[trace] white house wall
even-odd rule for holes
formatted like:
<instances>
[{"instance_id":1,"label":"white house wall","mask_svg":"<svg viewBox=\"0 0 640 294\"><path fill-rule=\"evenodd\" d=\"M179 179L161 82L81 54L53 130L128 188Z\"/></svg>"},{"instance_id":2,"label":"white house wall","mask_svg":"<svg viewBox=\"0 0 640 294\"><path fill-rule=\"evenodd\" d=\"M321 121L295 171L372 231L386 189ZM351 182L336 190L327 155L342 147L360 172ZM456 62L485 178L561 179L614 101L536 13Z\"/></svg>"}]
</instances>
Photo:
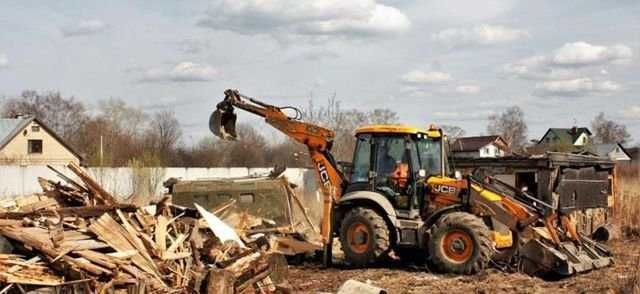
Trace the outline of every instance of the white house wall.
<instances>
[{"instance_id":1,"label":"white house wall","mask_svg":"<svg viewBox=\"0 0 640 294\"><path fill-rule=\"evenodd\" d=\"M583 132L574 142L574 146L584 146L584 145L589 143L589 138L587 134L588 133Z\"/></svg>"}]
</instances>

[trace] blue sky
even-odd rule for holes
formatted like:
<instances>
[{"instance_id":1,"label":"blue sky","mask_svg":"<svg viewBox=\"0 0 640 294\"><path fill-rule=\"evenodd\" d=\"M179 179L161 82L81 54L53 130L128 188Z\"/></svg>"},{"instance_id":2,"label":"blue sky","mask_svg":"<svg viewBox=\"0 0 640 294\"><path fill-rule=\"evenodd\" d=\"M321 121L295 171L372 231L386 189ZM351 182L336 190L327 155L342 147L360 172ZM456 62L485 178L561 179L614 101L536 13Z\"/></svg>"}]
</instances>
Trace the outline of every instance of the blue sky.
<instances>
[{"instance_id":1,"label":"blue sky","mask_svg":"<svg viewBox=\"0 0 640 294\"><path fill-rule=\"evenodd\" d=\"M185 130L185 142L190 143L208 135L207 124L208 115L226 88L238 88L244 93L277 104L305 106L310 97L322 104L334 91L345 108L370 109L384 106L399 113L404 123L423 125L430 123L459 125L471 135L485 132L487 116L516 104L524 109L531 139L540 137L548 127L569 127L574 124L587 125L601 110L610 118L626 124L636 143L640 142L640 100L638 96L640 65L640 1L534 1L496 0L479 1L443 0L359 0L345 1L323 0L222 0L218 1L46 1L3 1L0 19L0 96L11 97L26 89L62 91L63 95L73 95L94 108L99 100L114 97L148 110L173 109Z\"/></svg>"}]
</instances>

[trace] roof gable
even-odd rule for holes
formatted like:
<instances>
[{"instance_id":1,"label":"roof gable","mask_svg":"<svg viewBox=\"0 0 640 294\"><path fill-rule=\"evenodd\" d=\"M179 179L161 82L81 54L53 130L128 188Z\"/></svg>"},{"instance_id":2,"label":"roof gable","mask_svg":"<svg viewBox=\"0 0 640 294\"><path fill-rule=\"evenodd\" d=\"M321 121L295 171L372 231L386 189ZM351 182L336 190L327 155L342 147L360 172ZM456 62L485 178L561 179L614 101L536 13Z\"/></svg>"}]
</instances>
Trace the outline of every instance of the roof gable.
<instances>
[{"instance_id":1,"label":"roof gable","mask_svg":"<svg viewBox=\"0 0 640 294\"><path fill-rule=\"evenodd\" d=\"M539 141L538 144L542 144L547 143L545 139L549 137L557 138L559 143L574 144L579 137L584 133L586 133L588 137L592 135L591 131L585 127L575 127L571 128L549 128L547 131Z\"/></svg>"},{"instance_id":2,"label":"roof gable","mask_svg":"<svg viewBox=\"0 0 640 294\"><path fill-rule=\"evenodd\" d=\"M486 146L493 143L500 149L505 150L507 149L507 144L501 136L494 135L492 136L484 136L464 137L458 138L452 145L451 151L456 152L466 152L477 151Z\"/></svg>"},{"instance_id":3,"label":"roof gable","mask_svg":"<svg viewBox=\"0 0 640 294\"><path fill-rule=\"evenodd\" d=\"M56 140L77 157L82 161L82 156L63 140L59 135L38 119L33 116L25 116L27 117L13 118L8 118L0 119L0 149L4 148L11 141L23 130L32 122L35 122L39 125L49 134Z\"/></svg>"},{"instance_id":4,"label":"roof gable","mask_svg":"<svg viewBox=\"0 0 640 294\"><path fill-rule=\"evenodd\" d=\"M617 143L612 143L608 144L595 144L591 146L594 152L595 153L599 156L603 157L607 157L610 152L617 152L622 153L628 157L629 157L629 159L633 158L631 155L621 144ZM615 150L619 148L619 151Z\"/></svg>"},{"instance_id":5,"label":"roof gable","mask_svg":"<svg viewBox=\"0 0 640 294\"><path fill-rule=\"evenodd\" d=\"M0 119L0 149L4 148L10 141L35 119L35 118L31 116L15 118L4 118Z\"/></svg>"}]
</instances>

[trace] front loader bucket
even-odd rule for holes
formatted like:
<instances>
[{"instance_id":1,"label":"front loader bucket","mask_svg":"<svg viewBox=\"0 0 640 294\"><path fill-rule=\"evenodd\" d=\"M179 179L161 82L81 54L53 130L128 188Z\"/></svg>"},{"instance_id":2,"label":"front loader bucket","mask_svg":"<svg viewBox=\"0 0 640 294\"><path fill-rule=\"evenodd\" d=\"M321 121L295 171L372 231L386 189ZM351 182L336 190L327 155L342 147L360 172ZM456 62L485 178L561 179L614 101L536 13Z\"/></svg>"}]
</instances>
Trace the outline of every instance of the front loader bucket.
<instances>
[{"instance_id":1,"label":"front loader bucket","mask_svg":"<svg viewBox=\"0 0 640 294\"><path fill-rule=\"evenodd\" d=\"M548 277L564 277L584 272L609 266L613 264L612 252L605 246L585 237L581 237L581 244L577 245L571 241L563 242L559 245L554 245L544 238L532 239L522 246L520 252L522 259L521 269L527 274Z\"/></svg>"},{"instance_id":2,"label":"front loader bucket","mask_svg":"<svg viewBox=\"0 0 640 294\"><path fill-rule=\"evenodd\" d=\"M224 102L220 102L217 106L216 110L211 114L209 121L209 127L211 131L218 137L224 140L235 140L237 137L235 126L237 117L233 110L233 106Z\"/></svg>"}]
</instances>

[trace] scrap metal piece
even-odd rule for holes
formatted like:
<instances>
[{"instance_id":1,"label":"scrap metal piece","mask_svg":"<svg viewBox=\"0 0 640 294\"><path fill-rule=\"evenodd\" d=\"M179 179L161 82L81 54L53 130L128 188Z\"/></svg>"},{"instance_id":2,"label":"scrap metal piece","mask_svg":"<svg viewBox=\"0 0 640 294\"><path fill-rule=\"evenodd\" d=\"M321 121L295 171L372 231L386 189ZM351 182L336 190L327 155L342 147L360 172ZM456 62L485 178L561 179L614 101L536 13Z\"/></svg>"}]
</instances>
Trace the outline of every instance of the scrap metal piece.
<instances>
[{"instance_id":1,"label":"scrap metal piece","mask_svg":"<svg viewBox=\"0 0 640 294\"><path fill-rule=\"evenodd\" d=\"M196 203L194 205L200 214L206 221L210 229L219 240L223 243L230 240L235 242L242 248L247 248L243 241L233 228L229 226L213 214L209 212Z\"/></svg>"}]
</instances>

